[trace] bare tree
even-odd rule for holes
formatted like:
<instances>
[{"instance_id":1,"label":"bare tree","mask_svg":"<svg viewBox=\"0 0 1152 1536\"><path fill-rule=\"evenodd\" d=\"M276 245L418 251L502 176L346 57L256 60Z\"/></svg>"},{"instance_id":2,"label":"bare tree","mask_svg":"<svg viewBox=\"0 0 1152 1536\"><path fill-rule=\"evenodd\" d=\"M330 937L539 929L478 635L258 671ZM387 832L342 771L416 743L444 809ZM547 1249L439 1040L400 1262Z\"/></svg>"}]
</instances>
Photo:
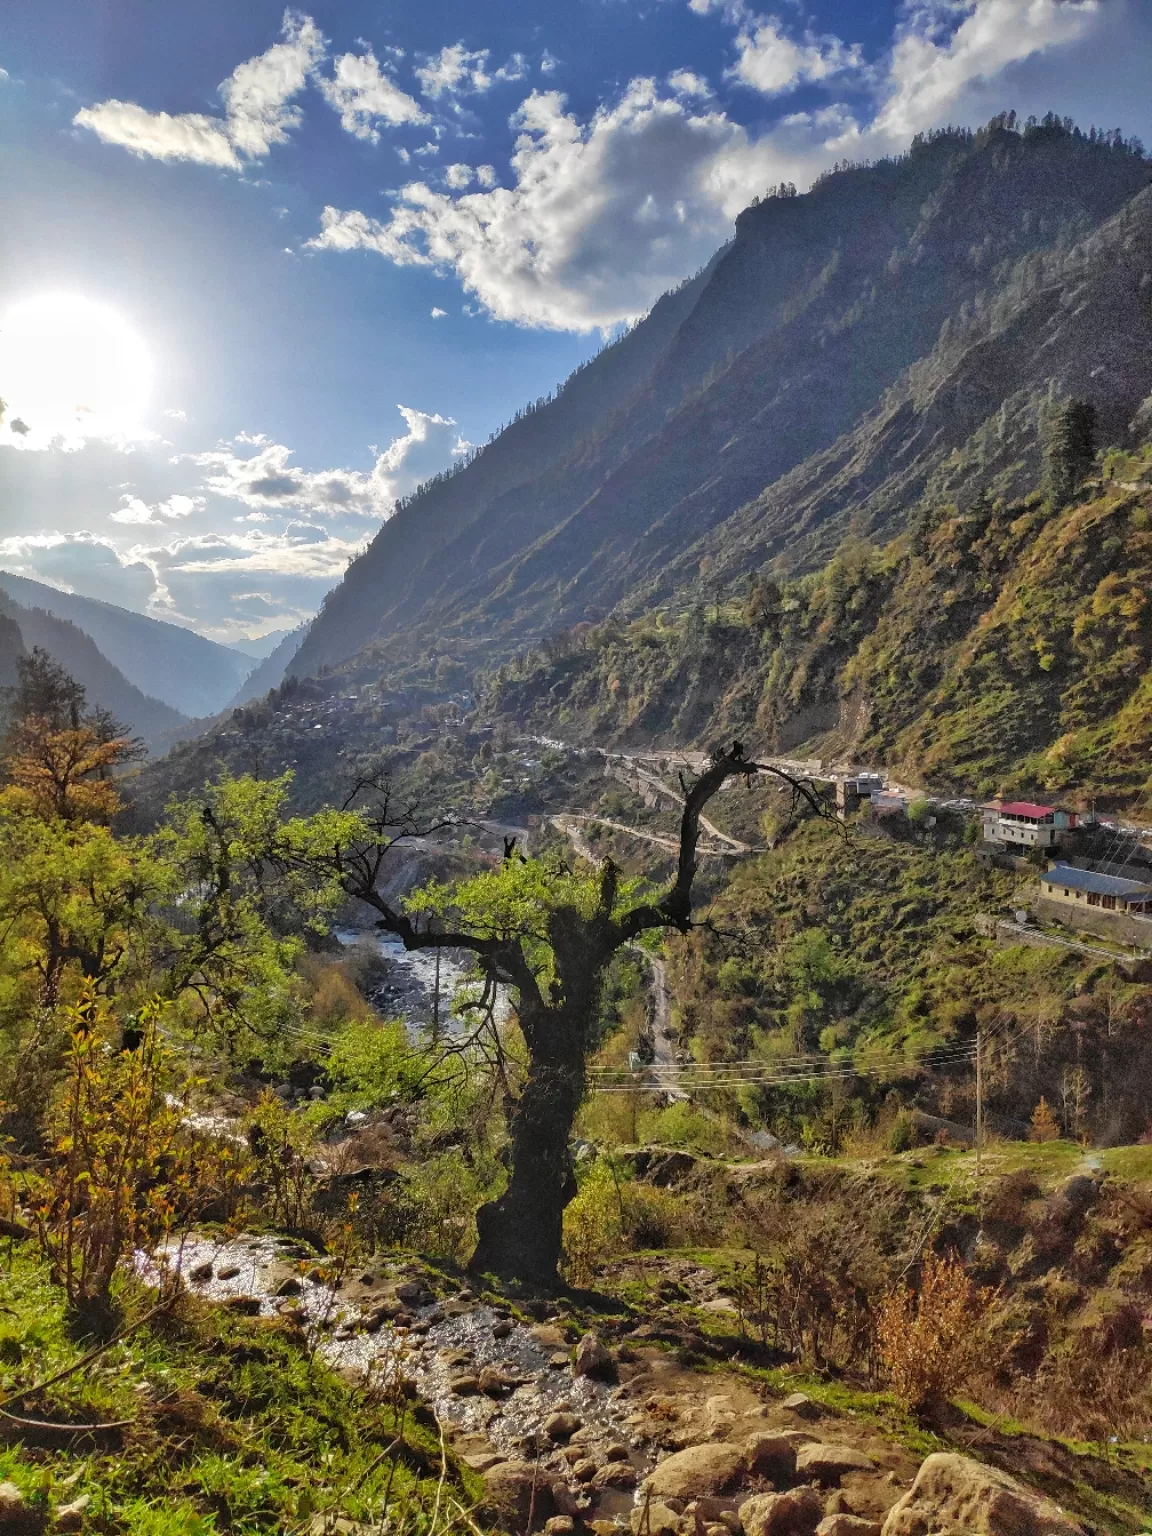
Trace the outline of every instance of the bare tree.
<instances>
[{"instance_id":1,"label":"bare tree","mask_svg":"<svg viewBox=\"0 0 1152 1536\"><path fill-rule=\"evenodd\" d=\"M474 1270L546 1283L555 1282L561 1256L563 1211L576 1190L569 1148L572 1123L586 1091L586 1062L594 1046L603 976L614 954L646 931L665 928L685 933L693 927L692 897L702 810L730 778L768 772L791 789L794 809L805 803L819 815L828 815L826 804L810 784L746 758L741 742L717 752L694 784L682 782L685 796L675 877L660 898L620 908L620 869L608 858L600 864L591 912L561 901L541 914L543 938L551 954L552 981L542 986L539 966L530 959L524 934L480 932L420 920L396 908L378 889L388 851L404 836L428 834L412 807L398 805L386 784L359 784L345 805L350 808L366 789L376 789L372 805L360 813L365 836L325 851L326 873L347 893L375 910L378 927L400 938L408 950L445 948L465 950L475 957L490 997L498 985L510 988L528 1055L527 1076L510 1112L511 1172L504 1193L478 1211L478 1243L470 1265ZM519 858L513 847L505 847L505 858Z\"/></svg>"}]
</instances>

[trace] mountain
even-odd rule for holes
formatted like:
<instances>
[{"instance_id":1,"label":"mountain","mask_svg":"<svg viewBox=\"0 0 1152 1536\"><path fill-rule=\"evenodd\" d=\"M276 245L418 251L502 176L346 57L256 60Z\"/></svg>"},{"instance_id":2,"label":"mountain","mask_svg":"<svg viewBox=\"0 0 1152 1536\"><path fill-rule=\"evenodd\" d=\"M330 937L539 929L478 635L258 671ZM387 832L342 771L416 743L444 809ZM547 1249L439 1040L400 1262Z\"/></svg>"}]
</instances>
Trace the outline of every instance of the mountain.
<instances>
[{"instance_id":1,"label":"mountain","mask_svg":"<svg viewBox=\"0 0 1152 1536\"><path fill-rule=\"evenodd\" d=\"M278 629L255 638L246 638L241 642L234 642L228 647L255 661L265 660L294 631L286 629Z\"/></svg>"},{"instance_id":2,"label":"mountain","mask_svg":"<svg viewBox=\"0 0 1152 1536\"><path fill-rule=\"evenodd\" d=\"M22 607L0 594L0 673L4 672L5 648L11 649L13 627L22 642L21 650L13 653L9 683L15 680L15 656L39 646L85 688L90 703L105 708L155 752L163 748L166 736L187 723L184 716L160 700L144 695L99 649L91 637L74 624L42 609Z\"/></svg>"},{"instance_id":3,"label":"mountain","mask_svg":"<svg viewBox=\"0 0 1152 1536\"><path fill-rule=\"evenodd\" d=\"M668 601L702 576L723 588L769 560L804 569L821 565L849 529L892 535L925 495L970 499L986 484L1002 495L1021 495L1036 481L1038 428L1051 399L1075 393L1095 404L1104 440L1120 443L1152 385L1152 168L1137 147L1051 119L1017 128L1009 116L978 132L950 130L917 140L900 159L833 171L802 196L774 194L741 213L734 238L698 276L659 302L645 320L514 422L456 472L433 481L398 509L328 598L295 658L299 676L374 652L382 668L427 652L475 662L508 654L533 637Z\"/></svg>"},{"instance_id":4,"label":"mountain","mask_svg":"<svg viewBox=\"0 0 1152 1536\"><path fill-rule=\"evenodd\" d=\"M937 788L1092 795L1123 802L1152 802L1152 434L1136 452L1112 452L1065 506L1037 493L1016 501L983 496L965 513L946 501L922 507L913 529L882 546L851 535L822 570L789 579L758 576L739 601L651 612L629 623L616 618L497 669L483 703L486 714L542 734L607 743L709 744L726 737L744 738L759 750L862 762Z\"/></svg>"},{"instance_id":5,"label":"mountain","mask_svg":"<svg viewBox=\"0 0 1152 1536\"><path fill-rule=\"evenodd\" d=\"M16 602L71 622L89 635L101 652L141 693L164 702L182 715L196 717L212 715L224 707L253 667L253 659L190 630L81 595L61 591L21 576L0 571L0 589Z\"/></svg>"},{"instance_id":6,"label":"mountain","mask_svg":"<svg viewBox=\"0 0 1152 1536\"><path fill-rule=\"evenodd\" d=\"M254 669L228 704L228 708L234 708L253 700L261 698L271 689L278 687L283 681L308 631L308 625L304 624L291 631L285 632L278 643Z\"/></svg>"}]
</instances>

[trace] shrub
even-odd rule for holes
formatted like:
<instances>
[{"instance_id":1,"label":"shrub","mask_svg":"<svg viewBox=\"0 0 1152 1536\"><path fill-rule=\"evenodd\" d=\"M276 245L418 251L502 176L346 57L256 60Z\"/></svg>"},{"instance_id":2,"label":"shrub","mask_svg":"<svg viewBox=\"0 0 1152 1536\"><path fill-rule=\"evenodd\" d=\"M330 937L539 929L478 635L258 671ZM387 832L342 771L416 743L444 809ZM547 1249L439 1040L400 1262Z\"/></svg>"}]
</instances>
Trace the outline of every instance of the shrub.
<instances>
[{"instance_id":1,"label":"shrub","mask_svg":"<svg viewBox=\"0 0 1152 1536\"><path fill-rule=\"evenodd\" d=\"M918 1293L900 1284L888 1293L881 1304L876 1330L880 1359L896 1397L907 1408L918 1413L931 1412L964 1387L980 1362L992 1293L975 1287L959 1259L931 1254L925 1259Z\"/></svg>"},{"instance_id":2,"label":"shrub","mask_svg":"<svg viewBox=\"0 0 1152 1536\"><path fill-rule=\"evenodd\" d=\"M892 1152L898 1154L908 1151L913 1147L915 1140L915 1128L912 1116L905 1113L900 1113L893 1123L889 1136L889 1147Z\"/></svg>"}]
</instances>

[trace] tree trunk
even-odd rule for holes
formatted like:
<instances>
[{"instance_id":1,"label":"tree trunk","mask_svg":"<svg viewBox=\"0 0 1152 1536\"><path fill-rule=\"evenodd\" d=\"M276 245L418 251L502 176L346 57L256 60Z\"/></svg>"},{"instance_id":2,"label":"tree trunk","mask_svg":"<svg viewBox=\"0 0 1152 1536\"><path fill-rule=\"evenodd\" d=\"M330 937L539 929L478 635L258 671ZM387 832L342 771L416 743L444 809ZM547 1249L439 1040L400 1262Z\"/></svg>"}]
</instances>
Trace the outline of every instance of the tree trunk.
<instances>
[{"instance_id":1,"label":"tree trunk","mask_svg":"<svg viewBox=\"0 0 1152 1536\"><path fill-rule=\"evenodd\" d=\"M529 1075L511 1116L511 1172L508 1185L500 1197L477 1212L478 1244L469 1265L475 1271L555 1286L562 1252L563 1211L577 1191L569 1147L572 1124L584 1094L586 1019L573 1017L572 1007L543 1007L535 1019L522 1014L521 1023L529 1049Z\"/></svg>"}]
</instances>

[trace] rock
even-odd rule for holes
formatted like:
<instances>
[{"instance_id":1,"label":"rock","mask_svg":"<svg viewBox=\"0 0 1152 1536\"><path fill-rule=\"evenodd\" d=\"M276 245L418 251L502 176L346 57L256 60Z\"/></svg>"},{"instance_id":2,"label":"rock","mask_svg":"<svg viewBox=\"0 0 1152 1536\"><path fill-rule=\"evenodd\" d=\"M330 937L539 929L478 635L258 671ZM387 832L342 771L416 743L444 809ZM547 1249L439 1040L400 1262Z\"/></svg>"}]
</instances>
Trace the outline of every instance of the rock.
<instances>
[{"instance_id":1,"label":"rock","mask_svg":"<svg viewBox=\"0 0 1152 1536\"><path fill-rule=\"evenodd\" d=\"M44 1524L44 1516L40 1510L29 1507L20 1489L11 1481L0 1482L0 1530L7 1530L14 1533L40 1531Z\"/></svg>"},{"instance_id":2,"label":"rock","mask_svg":"<svg viewBox=\"0 0 1152 1536\"><path fill-rule=\"evenodd\" d=\"M273 1294L278 1298L296 1297L302 1294L302 1284L298 1278L290 1276L283 1280L276 1288Z\"/></svg>"},{"instance_id":3,"label":"rock","mask_svg":"<svg viewBox=\"0 0 1152 1536\"><path fill-rule=\"evenodd\" d=\"M86 1511L91 1502L91 1494L83 1494L73 1501L57 1508L54 1518L55 1529L62 1531L78 1531L82 1529Z\"/></svg>"},{"instance_id":4,"label":"rock","mask_svg":"<svg viewBox=\"0 0 1152 1536\"><path fill-rule=\"evenodd\" d=\"M533 1464L523 1461L505 1461L494 1466L483 1475L485 1487L485 1502L496 1511L513 1519L518 1530L527 1529L530 1518L533 1524L542 1524L554 1514L554 1502L551 1488L547 1482L540 1480Z\"/></svg>"},{"instance_id":5,"label":"rock","mask_svg":"<svg viewBox=\"0 0 1152 1536\"><path fill-rule=\"evenodd\" d=\"M635 1536L676 1536L679 1531L681 1518L677 1512L664 1503L653 1500L633 1509L630 1514L631 1529Z\"/></svg>"},{"instance_id":6,"label":"rock","mask_svg":"<svg viewBox=\"0 0 1152 1536\"><path fill-rule=\"evenodd\" d=\"M845 1473L857 1471L876 1472L876 1463L864 1453L852 1447L812 1442L801 1447L796 1453L795 1466L797 1478L812 1479L828 1486L838 1481Z\"/></svg>"},{"instance_id":7,"label":"rock","mask_svg":"<svg viewBox=\"0 0 1152 1536\"><path fill-rule=\"evenodd\" d=\"M687 1448L672 1455L659 1464L646 1480L645 1486L652 1496L689 1499L721 1493L737 1481L744 1468L744 1453L741 1447L724 1444L705 1444Z\"/></svg>"},{"instance_id":8,"label":"rock","mask_svg":"<svg viewBox=\"0 0 1152 1536\"><path fill-rule=\"evenodd\" d=\"M449 1390L458 1395L474 1395L480 1391L479 1376L465 1373L450 1377L448 1384Z\"/></svg>"},{"instance_id":9,"label":"rock","mask_svg":"<svg viewBox=\"0 0 1152 1536\"><path fill-rule=\"evenodd\" d=\"M542 1427L545 1434L553 1441L567 1440L582 1427L582 1420L571 1412L557 1411L549 1415L544 1421Z\"/></svg>"},{"instance_id":10,"label":"rock","mask_svg":"<svg viewBox=\"0 0 1152 1536\"><path fill-rule=\"evenodd\" d=\"M467 1454L462 1457L463 1462L472 1470L480 1474L486 1473L493 1467L508 1459L497 1452L489 1451L481 1451Z\"/></svg>"},{"instance_id":11,"label":"rock","mask_svg":"<svg viewBox=\"0 0 1152 1536\"><path fill-rule=\"evenodd\" d=\"M812 1419L817 1417L819 1413L818 1405L804 1393L796 1392L785 1398L781 1405L783 1409L793 1413L800 1417L807 1419Z\"/></svg>"},{"instance_id":12,"label":"rock","mask_svg":"<svg viewBox=\"0 0 1152 1536\"><path fill-rule=\"evenodd\" d=\"M209 1261L195 1265L189 1272L189 1279L194 1283L201 1284L213 1279L214 1269L213 1263Z\"/></svg>"},{"instance_id":13,"label":"rock","mask_svg":"<svg viewBox=\"0 0 1152 1536\"><path fill-rule=\"evenodd\" d=\"M608 1445L604 1450L604 1459L609 1462L629 1460L629 1448L624 1444L617 1442Z\"/></svg>"},{"instance_id":14,"label":"rock","mask_svg":"<svg viewBox=\"0 0 1152 1536\"><path fill-rule=\"evenodd\" d=\"M503 1318L496 1322L492 1328L492 1337L498 1340L506 1338L513 1332L514 1325L511 1319Z\"/></svg>"},{"instance_id":15,"label":"rock","mask_svg":"<svg viewBox=\"0 0 1152 1536\"><path fill-rule=\"evenodd\" d=\"M744 1445L745 1462L750 1472L768 1477L779 1488L795 1481L796 1467L796 1450L789 1436L783 1434L759 1433L749 1438Z\"/></svg>"},{"instance_id":16,"label":"rock","mask_svg":"<svg viewBox=\"0 0 1152 1536\"><path fill-rule=\"evenodd\" d=\"M1083 1536L1083 1527L1051 1500L1026 1488L1006 1473L955 1453L933 1453L922 1464L911 1489L891 1508L883 1525L883 1536L977 1536Z\"/></svg>"},{"instance_id":17,"label":"rock","mask_svg":"<svg viewBox=\"0 0 1152 1536\"><path fill-rule=\"evenodd\" d=\"M555 1508L559 1514L571 1517L579 1517L584 1507L574 1492L570 1489L565 1481L558 1479L551 1484L551 1492Z\"/></svg>"},{"instance_id":18,"label":"rock","mask_svg":"<svg viewBox=\"0 0 1152 1536\"><path fill-rule=\"evenodd\" d=\"M540 1323L531 1327L530 1332L531 1336L544 1350L558 1350L566 1347L567 1341L563 1330L553 1324Z\"/></svg>"},{"instance_id":19,"label":"rock","mask_svg":"<svg viewBox=\"0 0 1152 1536\"><path fill-rule=\"evenodd\" d=\"M548 1519L544 1528L546 1536L568 1536L576 1530L576 1520L571 1516L565 1515L557 1515Z\"/></svg>"},{"instance_id":20,"label":"rock","mask_svg":"<svg viewBox=\"0 0 1152 1536\"><path fill-rule=\"evenodd\" d=\"M362 1317L361 1326L366 1333L378 1333L386 1323L394 1321L405 1312L401 1303L389 1300L379 1303Z\"/></svg>"},{"instance_id":21,"label":"rock","mask_svg":"<svg viewBox=\"0 0 1152 1536\"><path fill-rule=\"evenodd\" d=\"M564 1369L570 1364L570 1358L567 1352L557 1351L550 1356L548 1363L549 1369Z\"/></svg>"},{"instance_id":22,"label":"rock","mask_svg":"<svg viewBox=\"0 0 1152 1536\"><path fill-rule=\"evenodd\" d=\"M407 1303L418 1303L427 1293L427 1289L421 1281L405 1281L395 1287L395 1295L401 1301Z\"/></svg>"},{"instance_id":23,"label":"rock","mask_svg":"<svg viewBox=\"0 0 1152 1536\"><path fill-rule=\"evenodd\" d=\"M520 1384L520 1378L511 1376L496 1366L486 1365L480 1371L478 1377L479 1391L489 1396L500 1396Z\"/></svg>"},{"instance_id":24,"label":"rock","mask_svg":"<svg viewBox=\"0 0 1152 1536\"><path fill-rule=\"evenodd\" d=\"M255 1316L259 1314L261 1309L261 1302L260 1297L239 1295L226 1298L222 1305L229 1310L245 1316Z\"/></svg>"},{"instance_id":25,"label":"rock","mask_svg":"<svg viewBox=\"0 0 1152 1536\"><path fill-rule=\"evenodd\" d=\"M638 1479L638 1473L628 1462L610 1462L601 1467L592 1480L593 1487L600 1489L608 1488L625 1489L636 1487Z\"/></svg>"},{"instance_id":26,"label":"rock","mask_svg":"<svg viewBox=\"0 0 1152 1536\"><path fill-rule=\"evenodd\" d=\"M816 1528L816 1536L881 1536L881 1523L842 1512L826 1515Z\"/></svg>"},{"instance_id":27,"label":"rock","mask_svg":"<svg viewBox=\"0 0 1152 1536\"><path fill-rule=\"evenodd\" d=\"M609 1351L593 1333L586 1333L577 1346L572 1368L574 1377L586 1376L590 1377L609 1378L615 1376L615 1363Z\"/></svg>"},{"instance_id":28,"label":"rock","mask_svg":"<svg viewBox=\"0 0 1152 1536\"><path fill-rule=\"evenodd\" d=\"M819 1494L812 1487L801 1487L784 1492L754 1496L740 1505L739 1513L745 1536L812 1536L823 1515L823 1506Z\"/></svg>"},{"instance_id":29,"label":"rock","mask_svg":"<svg viewBox=\"0 0 1152 1536\"><path fill-rule=\"evenodd\" d=\"M235 1278L241 1273L240 1266L234 1264L230 1264L219 1269L216 1276L221 1280L226 1281Z\"/></svg>"},{"instance_id":30,"label":"rock","mask_svg":"<svg viewBox=\"0 0 1152 1536\"><path fill-rule=\"evenodd\" d=\"M571 1465L571 1475L579 1482L583 1483L591 1481L598 1470L597 1462L589 1458L583 1456Z\"/></svg>"}]
</instances>

